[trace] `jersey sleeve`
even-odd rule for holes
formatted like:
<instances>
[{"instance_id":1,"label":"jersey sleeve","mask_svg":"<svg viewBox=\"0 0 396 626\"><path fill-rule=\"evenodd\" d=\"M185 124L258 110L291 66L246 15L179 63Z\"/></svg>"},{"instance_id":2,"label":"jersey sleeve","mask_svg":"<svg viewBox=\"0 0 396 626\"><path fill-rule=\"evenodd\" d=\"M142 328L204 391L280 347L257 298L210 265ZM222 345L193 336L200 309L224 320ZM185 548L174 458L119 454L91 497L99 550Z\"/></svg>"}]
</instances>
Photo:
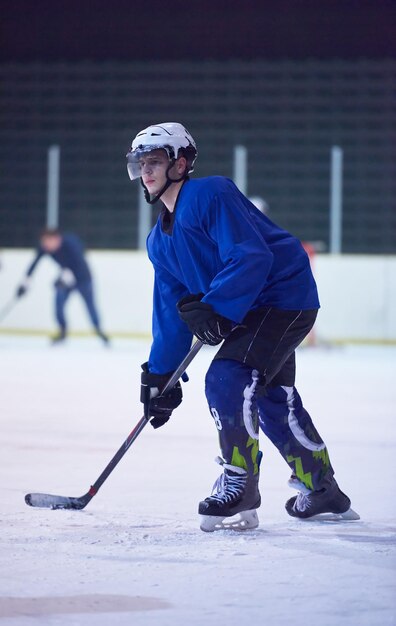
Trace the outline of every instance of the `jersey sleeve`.
<instances>
[{"instance_id":1,"label":"jersey sleeve","mask_svg":"<svg viewBox=\"0 0 396 626\"><path fill-rule=\"evenodd\" d=\"M83 257L85 251L84 246L80 238L75 235L71 233L67 233L63 236L63 240L73 252L77 256Z\"/></svg>"},{"instance_id":2,"label":"jersey sleeve","mask_svg":"<svg viewBox=\"0 0 396 626\"><path fill-rule=\"evenodd\" d=\"M210 205L203 218L208 233L217 246L222 265L222 268L213 279L203 301L210 303L216 312L235 322L241 322L265 287L273 262L273 255L244 203L243 197L237 188L233 186L217 194L213 197Z\"/></svg>"},{"instance_id":3,"label":"jersey sleeve","mask_svg":"<svg viewBox=\"0 0 396 626\"><path fill-rule=\"evenodd\" d=\"M44 254L44 252L40 246L36 251L36 255L29 267L26 273L26 276L30 277L33 273L35 270L37 265Z\"/></svg>"},{"instance_id":4,"label":"jersey sleeve","mask_svg":"<svg viewBox=\"0 0 396 626\"><path fill-rule=\"evenodd\" d=\"M152 330L153 338L148 364L150 372L162 374L175 370L191 348L192 335L184 322L180 319L176 306L177 302L188 293L186 287L161 266L154 265L155 274L154 283Z\"/></svg>"}]
</instances>

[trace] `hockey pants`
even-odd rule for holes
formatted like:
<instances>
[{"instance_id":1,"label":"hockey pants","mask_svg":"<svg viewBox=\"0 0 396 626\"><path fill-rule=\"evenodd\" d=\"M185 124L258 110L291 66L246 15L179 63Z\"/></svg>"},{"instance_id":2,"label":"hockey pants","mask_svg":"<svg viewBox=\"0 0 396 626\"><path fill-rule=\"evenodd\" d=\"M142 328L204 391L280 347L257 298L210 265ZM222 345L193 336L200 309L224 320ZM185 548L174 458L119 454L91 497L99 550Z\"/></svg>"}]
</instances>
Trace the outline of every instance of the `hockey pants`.
<instances>
[{"instance_id":1,"label":"hockey pants","mask_svg":"<svg viewBox=\"0 0 396 626\"><path fill-rule=\"evenodd\" d=\"M219 433L220 446L223 457L227 463L241 467L254 474L258 472L259 434L259 427L277 448L296 476L306 487L312 490L320 489L325 474L333 473L326 447L314 426L308 413L304 408L300 397L295 386L269 385L263 390L260 386L260 379L257 371L237 361L226 359L217 359L212 362L206 376L206 395L209 407Z\"/></svg>"}]
</instances>

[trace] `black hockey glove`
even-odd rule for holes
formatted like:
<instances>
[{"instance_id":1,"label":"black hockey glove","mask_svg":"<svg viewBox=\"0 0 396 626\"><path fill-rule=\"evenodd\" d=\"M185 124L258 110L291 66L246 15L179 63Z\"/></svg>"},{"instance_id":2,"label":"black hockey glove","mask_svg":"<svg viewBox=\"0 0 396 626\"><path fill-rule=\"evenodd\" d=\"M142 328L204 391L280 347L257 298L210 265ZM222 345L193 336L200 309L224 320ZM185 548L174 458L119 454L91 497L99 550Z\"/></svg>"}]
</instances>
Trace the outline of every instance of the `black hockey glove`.
<instances>
[{"instance_id":1,"label":"black hockey glove","mask_svg":"<svg viewBox=\"0 0 396 626\"><path fill-rule=\"evenodd\" d=\"M177 382L175 386L164 395L160 394L173 372L165 374L156 374L148 372L148 363L142 364L141 385L141 401L144 406L144 414L155 429L165 424L169 419L174 409L181 404L183 395L180 381Z\"/></svg>"},{"instance_id":2,"label":"black hockey glove","mask_svg":"<svg viewBox=\"0 0 396 626\"><path fill-rule=\"evenodd\" d=\"M22 285L19 286L16 291L16 297L19 298L23 297L26 293L28 289L27 286L26 286L22 284Z\"/></svg>"},{"instance_id":3,"label":"black hockey glove","mask_svg":"<svg viewBox=\"0 0 396 626\"><path fill-rule=\"evenodd\" d=\"M202 294L185 296L177 304L177 306L180 318L186 323L190 331L201 341L205 344L214 346L218 344L229 335L234 325L232 321L216 313L210 304L201 302Z\"/></svg>"},{"instance_id":4,"label":"black hockey glove","mask_svg":"<svg viewBox=\"0 0 396 626\"><path fill-rule=\"evenodd\" d=\"M25 276L18 287L17 288L15 294L16 298L20 298L24 296L27 292L29 289L31 280L29 276Z\"/></svg>"}]
</instances>

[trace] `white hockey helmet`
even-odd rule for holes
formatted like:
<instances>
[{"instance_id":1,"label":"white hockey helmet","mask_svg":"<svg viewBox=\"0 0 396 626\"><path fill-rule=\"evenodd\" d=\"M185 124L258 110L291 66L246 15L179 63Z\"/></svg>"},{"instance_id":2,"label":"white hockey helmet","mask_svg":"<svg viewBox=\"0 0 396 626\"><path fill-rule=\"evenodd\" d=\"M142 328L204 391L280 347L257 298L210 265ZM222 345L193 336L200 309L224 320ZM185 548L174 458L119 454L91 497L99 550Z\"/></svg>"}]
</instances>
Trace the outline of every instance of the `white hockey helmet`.
<instances>
[{"instance_id":1,"label":"white hockey helmet","mask_svg":"<svg viewBox=\"0 0 396 626\"><path fill-rule=\"evenodd\" d=\"M149 126L138 133L132 143L131 149L127 154L127 168L130 179L133 180L141 176L140 164L139 161L142 155L157 149L163 149L167 152L170 162L174 161L180 156L184 156L187 160L187 169L186 174L191 173L194 168L194 164L198 153L195 142L192 136L182 124L175 122L168 122Z\"/></svg>"}]
</instances>

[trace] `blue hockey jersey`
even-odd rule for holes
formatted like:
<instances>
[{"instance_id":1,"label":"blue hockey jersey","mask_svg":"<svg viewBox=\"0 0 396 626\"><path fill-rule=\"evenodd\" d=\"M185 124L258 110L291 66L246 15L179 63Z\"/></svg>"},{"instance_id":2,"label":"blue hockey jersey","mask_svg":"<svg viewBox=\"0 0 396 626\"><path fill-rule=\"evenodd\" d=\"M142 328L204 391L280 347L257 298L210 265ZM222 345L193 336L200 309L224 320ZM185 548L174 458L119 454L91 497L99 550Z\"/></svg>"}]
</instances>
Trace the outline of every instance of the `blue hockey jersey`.
<instances>
[{"instance_id":1,"label":"blue hockey jersey","mask_svg":"<svg viewBox=\"0 0 396 626\"><path fill-rule=\"evenodd\" d=\"M153 340L149 360L150 372L165 373L175 369L190 349L192 337L185 323L180 320L175 304L186 294L204 293L203 301L211 304L216 312L237 323L241 322L250 310L263 306L270 306L288 310L315 309L319 307L318 296L308 257L300 242L265 216L241 193L233 182L227 178L215 176L206 178L187 180L181 188L174 211L163 210L147 239L147 250L155 271L153 314L152 326Z\"/></svg>"}]
</instances>

